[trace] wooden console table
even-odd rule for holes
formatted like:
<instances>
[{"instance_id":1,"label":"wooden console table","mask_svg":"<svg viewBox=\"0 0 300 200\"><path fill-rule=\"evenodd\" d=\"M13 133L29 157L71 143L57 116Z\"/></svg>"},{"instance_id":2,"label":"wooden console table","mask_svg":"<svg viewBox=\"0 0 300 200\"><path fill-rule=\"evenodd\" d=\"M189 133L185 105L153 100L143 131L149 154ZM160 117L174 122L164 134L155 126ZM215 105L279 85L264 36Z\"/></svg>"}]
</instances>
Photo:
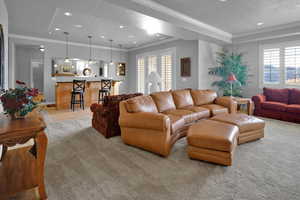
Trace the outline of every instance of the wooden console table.
<instances>
[{"instance_id":1,"label":"wooden console table","mask_svg":"<svg viewBox=\"0 0 300 200\"><path fill-rule=\"evenodd\" d=\"M38 113L34 112L25 118L26 119L11 120L7 117L3 115L0 116L0 145L3 145L3 150L0 163L0 199L2 199L15 195L20 192L37 187L40 199L45 200L47 198L44 181L44 167L47 145L47 137L44 132L46 126L41 116ZM32 146L15 149L7 151L8 147L14 146L17 144L23 144L29 141L30 139L34 139L34 145Z\"/></svg>"}]
</instances>

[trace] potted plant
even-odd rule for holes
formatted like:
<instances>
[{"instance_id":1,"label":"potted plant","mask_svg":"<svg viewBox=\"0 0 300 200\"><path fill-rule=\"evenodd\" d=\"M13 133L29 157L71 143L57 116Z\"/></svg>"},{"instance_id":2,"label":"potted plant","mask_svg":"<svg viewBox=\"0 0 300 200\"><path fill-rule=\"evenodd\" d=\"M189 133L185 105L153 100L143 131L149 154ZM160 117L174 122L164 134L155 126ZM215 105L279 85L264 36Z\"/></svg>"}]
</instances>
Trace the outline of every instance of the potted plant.
<instances>
[{"instance_id":1,"label":"potted plant","mask_svg":"<svg viewBox=\"0 0 300 200\"><path fill-rule=\"evenodd\" d=\"M14 89L3 90L0 97L1 102L2 102L4 113L10 115L12 119L23 118L30 112L34 110L37 106L38 103L33 99L39 95L38 89L34 88L31 88L27 87L25 83L20 81L16 81L17 87Z\"/></svg>"},{"instance_id":2,"label":"potted plant","mask_svg":"<svg viewBox=\"0 0 300 200\"><path fill-rule=\"evenodd\" d=\"M242 63L242 60L243 54L239 53L229 53L226 51L218 53L217 54L217 66L209 69L209 74L212 75L220 77L220 80L212 82L212 86L216 86L222 91L224 96L236 96L241 97L242 95L242 87L246 85L247 80L248 76L248 70L247 66ZM232 75L236 76L237 81L235 82L230 82L228 81L228 77Z\"/></svg>"}]
</instances>

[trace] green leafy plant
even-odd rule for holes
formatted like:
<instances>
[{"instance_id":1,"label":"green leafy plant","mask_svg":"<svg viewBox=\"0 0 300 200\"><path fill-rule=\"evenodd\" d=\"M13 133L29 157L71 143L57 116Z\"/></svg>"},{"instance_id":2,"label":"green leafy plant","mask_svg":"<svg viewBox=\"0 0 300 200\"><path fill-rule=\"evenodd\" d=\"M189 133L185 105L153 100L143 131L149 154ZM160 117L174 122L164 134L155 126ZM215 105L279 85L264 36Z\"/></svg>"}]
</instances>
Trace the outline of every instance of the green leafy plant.
<instances>
[{"instance_id":1,"label":"green leafy plant","mask_svg":"<svg viewBox=\"0 0 300 200\"><path fill-rule=\"evenodd\" d=\"M237 53L229 53L226 51L218 53L217 54L217 66L209 69L209 74L214 76L218 76L221 80L214 81L211 86L216 86L222 91L224 96L230 96L231 94L231 86L229 82L227 80L228 76L232 73L236 76L237 82L233 83L232 88L232 96L237 96L241 97L242 96L242 92L243 86L245 86L247 82L248 76L248 70L247 66L242 63L242 59L243 55L241 53L235 54Z\"/></svg>"},{"instance_id":2,"label":"green leafy plant","mask_svg":"<svg viewBox=\"0 0 300 200\"><path fill-rule=\"evenodd\" d=\"M28 88L25 84L25 83L20 81L16 81L17 85L18 85L15 89L3 90L0 99L2 103L5 114L11 115L13 119L14 118L16 117L16 114L21 117L25 116L26 115L34 109L35 109L38 103L33 99L39 95L39 94L38 90L34 88Z\"/></svg>"}]
</instances>

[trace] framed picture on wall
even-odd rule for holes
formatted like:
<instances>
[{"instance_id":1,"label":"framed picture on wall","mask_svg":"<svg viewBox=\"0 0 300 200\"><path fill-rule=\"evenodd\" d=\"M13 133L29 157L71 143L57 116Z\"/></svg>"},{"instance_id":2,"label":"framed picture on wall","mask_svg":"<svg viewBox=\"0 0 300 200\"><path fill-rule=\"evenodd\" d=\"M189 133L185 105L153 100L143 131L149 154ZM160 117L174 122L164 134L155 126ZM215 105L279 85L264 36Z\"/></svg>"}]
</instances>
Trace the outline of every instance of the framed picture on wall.
<instances>
[{"instance_id":1,"label":"framed picture on wall","mask_svg":"<svg viewBox=\"0 0 300 200\"><path fill-rule=\"evenodd\" d=\"M3 89L4 85L4 64L5 54L4 50L5 52L4 45L4 34L3 27L0 23L0 89Z\"/></svg>"},{"instance_id":2,"label":"framed picture on wall","mask_svg":"<svg viewBox=\"0 0 300 200\"><path fill-rule=\"evenodd\" d=\"M181 77L190 77L191 75L191 58L189 57L184 57L186 58L181 58Z\"/></svg>"},{"instance_id":3,"label":"framed picture on wall","mask_svg":"<svg viewBox=\"0 0 300 200\"><path fill-rule=\"evenodd\" d=\"M126 63L118 63L117 68L117 75L120 76L125 76L126 74Z\"/></svg>"}]
</instances>

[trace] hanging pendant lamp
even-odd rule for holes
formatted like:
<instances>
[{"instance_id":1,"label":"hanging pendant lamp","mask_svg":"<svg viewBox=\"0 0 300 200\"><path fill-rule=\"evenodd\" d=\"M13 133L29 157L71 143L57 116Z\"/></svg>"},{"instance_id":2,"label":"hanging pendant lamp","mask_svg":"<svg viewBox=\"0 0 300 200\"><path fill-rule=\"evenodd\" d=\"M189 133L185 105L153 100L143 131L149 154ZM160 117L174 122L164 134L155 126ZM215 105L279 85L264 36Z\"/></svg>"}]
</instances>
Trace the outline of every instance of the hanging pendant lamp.
<instances>
[{"instance_id":1,"label":"hanging pendant lamp","mask_svg":"<svg viewBox=\"0 0 300 200\"><path fill-rule=\"evenodd\" d=\"M69 57L68 53L69 55L69 33L68 32L64 32L66 43L66 53L65 60L63 60L67 63L69 63L70 62Z\"/></svg>"},{"instance_id":2,"label":"hanging pendant lamp","mask_svg":"<svg viewBox=\"0 0 300 200\"><path fill-rule=\"evenodd\" d=\"M113 65L114 64L112 60L112 55L113 57L112 52L113 54L112 50L112 46L113 40L112 39L108 40L110 41L110 65Z\"/></svg>"},{"instance_id":3,"label":"hanging pendant lamp","mask_svg":"<svg viewBox=\"0 0 300 200\"><path fill-rule=\"evenodd\" d=\"M120 54L119 57L120 55L119 62L119 67L123 66L122 65L121 61L122 59L121 51L120 50ZM122 45L120 43L119 45L119 49L121 50L122 49Z\"/></svg>"},{"instance_id":4,"label":"hanging pendant lamp","mask_svg":"<svg viewBox=\"0 0 300 200\"><path fill-rule=\"evenodd\" d=\"M89 35L88 37L89 39L89 58L88 63L91 64L92 64L92 43L91 39L92 41L92 36Z\"/></svg>"}]
</instances>

